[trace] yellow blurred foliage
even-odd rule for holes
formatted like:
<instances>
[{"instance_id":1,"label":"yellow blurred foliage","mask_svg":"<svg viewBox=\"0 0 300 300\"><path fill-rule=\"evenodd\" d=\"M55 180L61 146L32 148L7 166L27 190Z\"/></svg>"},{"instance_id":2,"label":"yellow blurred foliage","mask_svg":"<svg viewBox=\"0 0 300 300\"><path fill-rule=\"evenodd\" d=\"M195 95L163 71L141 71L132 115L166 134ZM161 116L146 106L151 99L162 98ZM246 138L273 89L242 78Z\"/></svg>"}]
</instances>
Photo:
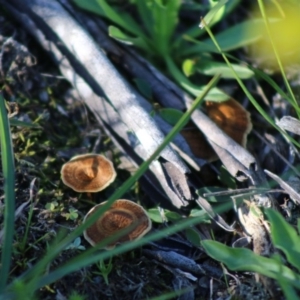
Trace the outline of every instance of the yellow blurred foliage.
<instances>
[{"instance_id":1,"label":"yellow blurred foliage","mask_svg":"<svg viewBox=\"0 0 300 300\"><path fill-rule=\"evenodd\" d=\"M271 37L284 67L288 67L294 64L300 65L300 6L282 5L281 4L282 12L273 5L266 8L266 13L269 22L270 36L264 23L258 28L248 28L248 30L258 30L257 34L261 34L261 39L249 47L249 53L253 61L257 62L261 66L270 68L274 71L278 70L278 66L271 41ZM253 15L257 17L255 18L261 17L260 11L256 10Z\"/></svg>"}]
</instances>

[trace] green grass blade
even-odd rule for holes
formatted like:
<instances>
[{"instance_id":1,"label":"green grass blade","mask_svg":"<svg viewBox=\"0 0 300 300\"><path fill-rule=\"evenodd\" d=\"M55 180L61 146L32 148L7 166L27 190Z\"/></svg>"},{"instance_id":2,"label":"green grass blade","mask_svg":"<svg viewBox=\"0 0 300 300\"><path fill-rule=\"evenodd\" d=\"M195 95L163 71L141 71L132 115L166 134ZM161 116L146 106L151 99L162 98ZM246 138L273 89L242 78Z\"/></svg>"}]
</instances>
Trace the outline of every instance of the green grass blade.
<instances>
[{"instance_id":1,"label":"green grass blade","mask_svg":"<svg viewBox=\"0 0 300 300\"><path fill-rule=\"evenodd\" d=\"M213 61L211 60L208 60L204 61L200 61L196 63L195 68L196 69L198 73L208 75L208 76L212 76L216 74L221 73L223 78L229 79L234 78L234 75L231 70L227 65L226 63ZM232 66L236 72L240 79L247 79L251 78L254 74L254 73L251 69L246 66L244 66L236 64L232 64Z\"/></svg>"},{"instance_id":2,"label":"green grass blade","mask_svg":"<svg viewBox=\"0 0 300 300\"><path fill-rule=\"evenodd\" d=\"M206 15L203 21L205 22L203 23L210 26L214 23L218 22L222 17L224 13L225 9L224 5L229 1L227 0L221 0L216 3L214 3L214 4L210 2L210 3L212 7L208 13ZM202 28L201 24L200 27Z\"/></svg>"},{"instance_id":3,"label":"green grass blade","mask_svg":"<svg viewBox=\"0 0 300 300\"><path fill-rule=\"evenodd\" d=\"M96 0L88 0L90 1L82 0L72 0L77 6L94 14L97 14L102 17L105 17L105 14L103 10L99 5Z\"/></svg>"},{"instance_id":4,"label":"green grass blade","mask_svg":"<svg viewBox=\"0 0 300 300\"><path fill-rule=\"evenodd\" d=\"M162 295L151 298L148 300L161 300L176 299L180 299L179 295L180 296L188 292L194 288L188 287L186 288L185 288L162 294Z\"/></svg>"},{"instance_id":5,"label":"green grass blade","mask_svg":"<svg viewBox=\"0 0 300 300\"><path fill-rule=\"evenodd\" d=\"M10 125L13 126L17 126L25 128L42 128L37 124L31 123L14 119L11 118L10 121Z\"/></svg>"},{"instance_id":6,"label":"green grass blade","mask_svg":"<svg viewBox=\"0 0 300 300\"><path fill-rule=\"evenodd\" d=\"M147 36L153 36L153 32L154 24L153 16L151 13L151 7L152 3L148 1L142 0L136 0L135 3L136 6L141 20L143 20L143 24L147 33Z\"/></svg>"},{"instance_id":7,"label":"green grass blade","mask_svg":"<svg viewBox=\"0 0 300 300\"><path fill-rule=\"evenodd\" d=\"M294 108L295 109L299 110L299 109L298 105L295 105L289 95L285 93L275 81L269 75L262 71L256 68L252 67L250 67L253 71L258 79L259 78L260 78L266 81L270 86L274 88L275 91L279 94L285 99L289 101Z\"/></svg>"},{"instance_id":8,"label":"green grass blade","mask_svg":"<svg viewBox=\"0 0 300 300\"><path fill-rule=\"evenodd\" d=\"M299 299L299 298L298 294L296 290L287 280L279 278L277 278L277 282L281 288L285 297L286 300L295 300Z\"/></svg>"},{"instance_id":9,"label":"green grass blade","mask_svg":"<svg viewBox=\"0 0 300 300\"><path fill-rule=\"evenodd\" d=\"M153 1L152 6L151 13L153 17L153 34L152 38L157 50L161 57L164 57L169 54L170 50L170 41L173 34L176 26L178 22L178 15L181 1L177 0L170 0L168 1Z\"/></svg>"},{"instance_id":10,"label":"green grass blade","mask_svg":"<svg viewBox=\"0 0 300 300\"><path fill-rule=\"evenodd\" d=\"M117 27L113 26L109 26L108 30L109 36L128 45L133 45L141 49L146 50L148 49L149 51L149 46L146 41L145 39L140 36L136 36L134 37L130 36L125 33L120 29Z\"/></svg>"},{"instance_id":11,"label":"green grass blade","mask_svg":"<svg viewBox=\"0 0 300 300\"><path fill-rule=\"evenodd\" d=\"M118 25L123 29L136 36L144 37L144 33L141 29L141 28L132 17L128 14L124 12L121 14L110 5L104 0L96 0L96 1L103 11L106 17L113 22Z\"/></svg>"},{"instance_id":12,"label":"green grass blade","mask_svg":"<svg viewBox=\"0 0 300 300\"><path fill-rule=\"evenodd\" d=\"M4 180L4 200L5 204L4 221L4 239L2 249L1 259L0 280L0 294L3 292L6 286L9 274L11 258L14 230L15 201L15 197L14 184L15 180L14 167L14 158L12 145L10 131L10 127L6 109L4 99L0 92L0 140L1 148L2 164L2 168Z\"/></svg>"}]
</instances>

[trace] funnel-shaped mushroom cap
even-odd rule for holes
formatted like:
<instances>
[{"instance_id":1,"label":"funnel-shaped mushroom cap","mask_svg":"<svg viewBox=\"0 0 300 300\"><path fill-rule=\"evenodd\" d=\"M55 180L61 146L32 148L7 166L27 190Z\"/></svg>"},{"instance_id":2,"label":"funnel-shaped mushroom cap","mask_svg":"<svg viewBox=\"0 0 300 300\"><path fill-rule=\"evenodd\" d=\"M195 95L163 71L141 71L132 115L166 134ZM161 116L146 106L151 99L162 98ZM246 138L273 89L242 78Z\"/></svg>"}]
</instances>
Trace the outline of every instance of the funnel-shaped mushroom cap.
<instances>
[{"instance_id":1,"label":"funnel-shaped mushroom cap","mask_svg":"<svg viewBox=\"0 0 300 300\"><path fill-rule=\"evenodd\" d=\"M124 242L138 239L145 235L150 230L152 225L151 221L143 207L129 200L124 199L120 199L115 201L111 207L90 227L84 231L84 237L93 246L123 229L133 226L129 233L127 232L117 240L107 246L106 249L114 248L116 244ZM93 207L87 214L84 219L84 221L99 209L105 202Z\"/></svg>"},{"instance_id":2,"label":"funnel-shaped mushroom cap","mask_svg":"<svg viewBox=\"0 0 300 300\"><path fill-rule=\"evenodd\" d=\"M86 154L80 155L74 157L68 162L63 165L61 171L61 177L64 184L68 186L74 190L78 192L98 192L106 188L109 184L113 182L116 176L116 173L113 166L112 162L106 158L102 155L94 154Z\"/></svg>"},{"instance_id":3,"label":"funnel-shaped mushroom cap","mask_svg":"<svg viewBox=\"0 0 300 300\"><path fill-rule=\"evenodd\" d=\"M220 103L207 101L205 104L207 114L211 120L212 120L230 137L236 142L246 148L247 136L252 129L252 125L249 112L240 104L232 98L228 100ZM182 135L186 140L195 156L205 159L208 161L212 161L217 159L217 155L207 141L205 137L193 123L189 122L181 132Z\"/></svg>"},{"instance_id":4,"label":"funnel-shaped mushroom cap","mask_svg":"<svg viewBox=\"0 0 300 300\"><path fill-rule=\"evenodd\" d=\"M206 102L206 110L209 117L229 136L238 143L244 147L246 147L247 137L252 128L252 122L251 124L250 114L240 103L232 98L224 102L219 103L213 102Z\"/></svg>"}]
</instances>

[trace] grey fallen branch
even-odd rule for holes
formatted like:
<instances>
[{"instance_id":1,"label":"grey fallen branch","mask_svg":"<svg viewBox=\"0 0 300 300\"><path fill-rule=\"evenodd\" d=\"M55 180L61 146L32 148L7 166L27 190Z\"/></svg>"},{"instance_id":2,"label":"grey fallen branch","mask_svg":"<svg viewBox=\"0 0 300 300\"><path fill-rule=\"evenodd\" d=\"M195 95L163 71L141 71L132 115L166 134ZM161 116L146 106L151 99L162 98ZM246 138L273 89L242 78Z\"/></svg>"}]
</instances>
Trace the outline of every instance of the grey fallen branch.
<instances>
[{"instance_id":1,"label":"grey fallen branch","mask_svg":"<svg viewBox=\"0 0 300 300\"><path fill-rule=\"evenodd\" d=\"M101 123L112 129L117 136L122 138L138 157L145 161L164 140L164 135L146 110L140 104L146 102L126 81L116 70L115 68L86 32L81 27L63 8L57 1L32 0L22 5L23 23L29 30L34 28L37 32L32 32L43 46L51 52L66 78L76 87L79 93ZM154 161L150 168L175 207L179 208L187 205L191 197L185 176L189 170L172 148L168 146L159 154L164 160L173 164L176 171L181 174L180 179L170 181L166 179L165 172L169 172L158 161ZM21 7L21 3L15 0L15 7ZM171 178L173 174L168 174Z\"/></svg>"},{"instance_id":2,"label":"grey fallen branch","mask_svg":"<svg viewBox=\"0 0 300 300\"><path fill-rule=\"evenodd\" d=\"M195 275L203 275L207 273L195 262L195 261L173 251L166 251L156 250L156 251L144 249L143 253L156 259L159 261L164 263L170 266L175 267L183 271L189 272Z\"/></svg>"},{"instance_id":3,"label":"grey fallen branch","mask_svg":"<svg viewBox=\"0 0 300 300\"><path fill-rule=\"evenodd\" d=\"M221 278L224 274L222 269L207 261L200 265L195 262L194 260L189 258L185 256L172 251L153 250L143 249L143 253L148 256L153 258L162 263L169 266L180 270L184 272L188 272L196 276L200 276L207 275L211 277L217 278Z\"/></svg>"},{"instance_id":4,"label":"grey fallen branch","mask_svg":"<svg viewBox=\"0 0 300 300\"><path fill-rule=\"evenodd\" d=\"M285 181L278 176L267 170L264 170L266 174L279 184L279 186L283 189L285 193L289 194L290 198L296 203L294 204L300 204L300 196L299 191L300 193L300 179L297 177L290 177L289 180Z\"/></svg>"}]
</instances>

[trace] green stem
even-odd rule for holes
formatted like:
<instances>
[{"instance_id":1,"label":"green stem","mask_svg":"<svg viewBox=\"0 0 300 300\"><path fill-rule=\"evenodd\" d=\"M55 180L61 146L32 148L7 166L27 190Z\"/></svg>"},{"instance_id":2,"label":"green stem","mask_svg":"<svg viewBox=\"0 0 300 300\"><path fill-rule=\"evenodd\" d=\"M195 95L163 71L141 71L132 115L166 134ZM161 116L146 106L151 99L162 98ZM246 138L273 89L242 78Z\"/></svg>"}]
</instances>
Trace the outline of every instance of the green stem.
<instances>
[{"instance_id":1,"label":"green stem","mask_svg":"<svg viewBox=\"0 0 300 300\"><path fill-rule=\"evenodd\" d=\"M5 104L5 100L0 92L0 140L2 160L2 166L4 185L4 201L5 205L4 218L4 236L1 259L0 278L0 294L3 292L6 286L9 275L11 260L13 239L14 231L15 209L15 196L14 185L15 181L14 164L14 158L12 145L10 131L10 127L6 109Z\"/></svg>"}]
</instances>

